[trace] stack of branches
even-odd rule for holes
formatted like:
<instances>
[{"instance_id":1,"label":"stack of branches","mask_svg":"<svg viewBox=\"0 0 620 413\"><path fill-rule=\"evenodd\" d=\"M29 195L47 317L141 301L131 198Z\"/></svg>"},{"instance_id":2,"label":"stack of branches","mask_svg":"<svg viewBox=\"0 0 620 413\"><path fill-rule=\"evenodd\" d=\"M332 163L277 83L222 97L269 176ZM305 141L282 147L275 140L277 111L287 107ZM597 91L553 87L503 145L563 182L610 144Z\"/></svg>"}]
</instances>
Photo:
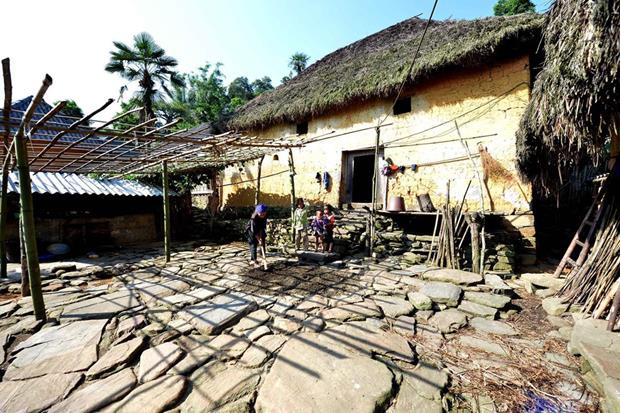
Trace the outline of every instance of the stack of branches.
<instances>
[{"instance_id":1,"label":"stack of branches","mask_svg":"<svg viewBox=\"0 0 620 413\"><path fill-rule=\"evenodd\" d=\"M610 326L612 326L616 317L618 304L612 305L615 295L619 296L620 284L620 177L611 175L603 188L606 192L602 207L600 228L593 246L585 262L581 267L573 269L567 277L567 281L559 293L569 302L583 305L584 312L591 313L594 318L602 318L610 314ZM615 308L615 314L611 308Z\"/></svg>"},{"instance_id":2,"label":"stack of branches","mask_svg":"<svg viewBox=\"0 0 620 413\"><path fill-rule=\"evenodd\" d=\"M469 227L462 212L462 204L458 207L454 207L447 204L439 208L442 218L438 236L437 247L436 251L431 248L431 253L435 254L431 261L436 266L455 269L460 269L462 260L464 253L463 246L467 233Z\"/></svg>"}]
</instances>

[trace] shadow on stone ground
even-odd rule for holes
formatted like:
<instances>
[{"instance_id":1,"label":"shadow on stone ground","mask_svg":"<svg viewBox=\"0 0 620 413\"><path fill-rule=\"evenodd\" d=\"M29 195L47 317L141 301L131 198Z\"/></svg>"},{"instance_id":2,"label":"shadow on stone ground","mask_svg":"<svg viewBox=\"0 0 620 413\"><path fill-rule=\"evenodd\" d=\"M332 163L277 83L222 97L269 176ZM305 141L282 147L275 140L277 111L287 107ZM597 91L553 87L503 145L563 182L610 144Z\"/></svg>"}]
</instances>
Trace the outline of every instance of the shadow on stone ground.
<instances>
[{"instance_id":1,"label":"shadow on stone ground","mask_svg":"<svg viewBox=\"0 0 620 413\"><path fill-rule=\"evenodd\" d=\"M541 405L561 411L596 411L598 399L585 387L575 359L566 350L566 328L573 324L568 314L548 319L540 307L540 298L527 293L518 282L454 270L434 269L419 265L403 269L394 260L377 263L358 257L323 266L300 263L294 257L269 255L269 272L250 267L243 244L201 246L177 245L170 264L163 263L160 249L137 249L76 265L68 263L45 266L43 283L49 321L43 324L34 320L30 299L14 297L19 281L3 283L5 298L0 298L0 411L103 412L217 411L236 412L322 412L341 411L372 412L510 411L532 410Z\"/></svg>"}]
</instances>

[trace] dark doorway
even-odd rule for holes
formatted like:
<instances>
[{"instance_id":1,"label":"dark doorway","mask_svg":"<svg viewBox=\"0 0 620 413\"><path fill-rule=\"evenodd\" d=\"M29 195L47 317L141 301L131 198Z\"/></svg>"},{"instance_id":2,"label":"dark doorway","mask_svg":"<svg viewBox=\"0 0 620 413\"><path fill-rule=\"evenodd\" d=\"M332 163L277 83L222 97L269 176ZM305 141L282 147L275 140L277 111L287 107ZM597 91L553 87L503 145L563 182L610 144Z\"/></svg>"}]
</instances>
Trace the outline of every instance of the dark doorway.
<instances>
[{"instance_id":1,"label":"dark doorway","mask_svg":"<svg viewBox=\"0 0 620 413\"><path fill-rule=\"evenodd\" d=\"M369 206L372 201L372 194L374 163L375 163L374 150L360 150L343 152L343 179L341 189L341 204L347 204L355 208L363 206ZM383 201L385 183L383 177L379 174L377 185L377 203L382 205ZM383 148L380 148L378 157L383 158Z\"/></svg>"},{"instance_id":2,"label":"dark doorway","mask_svg":"<svg viewBox=\"0 0 620 413\"><path fill-rule=\"evenodd\" d=\"M374 154L370 155L361 155L353 157L352 186L351 184L352 192L351 197L353 203L368 203L372 201L372 187L374 164Z\"/></svg>"}]
</instances>

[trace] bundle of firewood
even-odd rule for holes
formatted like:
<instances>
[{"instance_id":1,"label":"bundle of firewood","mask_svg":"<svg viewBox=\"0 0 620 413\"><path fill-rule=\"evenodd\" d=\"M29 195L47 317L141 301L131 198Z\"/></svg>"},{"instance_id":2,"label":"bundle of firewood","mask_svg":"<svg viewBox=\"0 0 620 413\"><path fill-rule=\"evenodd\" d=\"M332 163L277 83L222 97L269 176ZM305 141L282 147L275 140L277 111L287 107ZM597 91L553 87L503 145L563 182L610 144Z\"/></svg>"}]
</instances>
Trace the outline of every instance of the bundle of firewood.
<instances>
[{"instance_id":1,"label":"bundle of firewood","mask_svg":"<svg viewBox=\"0 0 620 413\"><path fill-rule=\"evenodd\" d=\"M610 176L604 190L606 191L599 229L593 246L583 266L574 268L568 276L565 284L559 294L565 298L568 302L583 305L583 312L591 313L594 318L605 318L609 316L611 328L618 313L620 301L620 177Z\"/></svg>"}]
</instances>

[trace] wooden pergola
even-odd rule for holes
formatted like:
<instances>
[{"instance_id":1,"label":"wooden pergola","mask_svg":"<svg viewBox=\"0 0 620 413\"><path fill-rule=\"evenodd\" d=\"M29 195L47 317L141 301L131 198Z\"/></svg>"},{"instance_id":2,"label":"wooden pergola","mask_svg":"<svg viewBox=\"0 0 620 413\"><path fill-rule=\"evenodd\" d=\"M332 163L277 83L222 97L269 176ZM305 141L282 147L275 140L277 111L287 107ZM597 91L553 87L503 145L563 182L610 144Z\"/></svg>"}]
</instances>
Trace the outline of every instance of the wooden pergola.
<instances>
[{"instance_id":1,"label":"wooden pergola","mask_svg":"<svg viewBox=\"0 0 620 413\"><path fill-rule=\"evenodd\" d=\"M44 113L39 110L45 94L52 83L52 78L47 74L37 93L32 98L27 108L21 111L12 108L12 87L9 58L2 60L4 87L4 105L0 128L2 143L2 181L0 211L0 277L7 277L7 268L5 244L7 213L7 186L9 172L14 169L18 170L20 193L20 226L26 256L30 287L36 319L45 319L45 309L42 295L31 186L30 173L49 172L86 174L97 173L118 177L131 174L146 173L162 173L164 208L164 245L166 260L170 260L170 225L168 175L169 171L179 172L218 167L255 159L262 159L265 155L289 148L290 162L292 166L292 147L303 147L303 142L297 134L273 140L266 140L233 131L214 135L207 124L190 129L171 131L179 120L160 126L156 125L156 119L149 119L137 125L127 125L122 122L130 115L139 112L143 108L136 108L121 114L108 121L98 121L93 118L113 103L109 98L101 107L79 119L65 116L61 111L67 103L62 101Z\"/></svg>"}]
</instances>

